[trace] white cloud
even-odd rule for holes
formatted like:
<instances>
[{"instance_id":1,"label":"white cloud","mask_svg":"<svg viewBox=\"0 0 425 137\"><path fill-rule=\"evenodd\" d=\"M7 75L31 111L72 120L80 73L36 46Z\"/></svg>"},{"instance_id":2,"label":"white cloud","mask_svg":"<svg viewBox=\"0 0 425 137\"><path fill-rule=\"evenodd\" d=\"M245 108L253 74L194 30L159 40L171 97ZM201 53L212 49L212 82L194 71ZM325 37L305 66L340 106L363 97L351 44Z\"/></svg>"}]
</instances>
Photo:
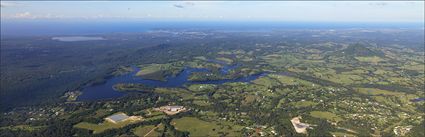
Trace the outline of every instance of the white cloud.
<instances>
[{"instance_id":1,"label":"white cloud","mask_svg":"<svg viewBox=\"0 0 425 137\"><path fill-rule=\"evenodd\" d=\"M384 2L370 2L369 5L374 6L386 6L390 3Z\"/></svg>"},{"instance_id":2,"label":"white cloud","mask_svg":"<svg viewBox=\"0 0 425 137\"><path fill-rule=\"evenodd\" d=\"M20 12L22 13L18 13L8 16L2 16L2 18L5 17L3 18L7 18L24 19L55 19L66 18L62 15L56 15L49 13L37 15L33 14L30 12Z\"/></svg>"},{"instance_id":3,"label":"white cloud","mask_svg":"<svg viewBox=\"0 0 425 137\"><path fill-rule=\"evenodd\" d=\"M193 2L182 2L180 3L172 5L177 8L185 8L190 7L195 5L195 3Z\"/></svg>"},{"instance_id":4,"label":"white cloud","mask_svg":"<svg viewBox=\"0 0 425 137\"><path fill-rule=\"evenodd\" d=\"M80 18L89 19L177 19L200 20L205 19L216 20L242 20L247 19L251 20L304 21L374 21L378 22L385 21L423 21L424 13L423 2L361 2L361 1L347 2L269 2L211 1L192 1L188 2L184 1L162 2L126 2L122 3L100 2L19 2L20 7L12 8L3 8L3 6L17 5L13 2L12 3L2 1L2 7L1 18L55 19L59 18L76 19Z\"/></svg>"},{"instance_id":5,"label":"white cloud","mask_svg":"<svg viewBox=\"0 0 425 137\"><path fill-rule=\"evenodd\" d=\"M21 13L17 13L11 17L15 18L34 18L34 16L31 16L33 15L29 12L25 12Z\"/></svg>"},{"instance_id":6,"label":"white cloud","mask_svg":"<svg viewBox=\"0 0 425 137\"><path fill-rule=\"evenodd\" d=\"M0 7L4 8L9 7L15 7L21 5L21 4L16 2L12 2L0 1Z\"/></svg>"}]
</instances>

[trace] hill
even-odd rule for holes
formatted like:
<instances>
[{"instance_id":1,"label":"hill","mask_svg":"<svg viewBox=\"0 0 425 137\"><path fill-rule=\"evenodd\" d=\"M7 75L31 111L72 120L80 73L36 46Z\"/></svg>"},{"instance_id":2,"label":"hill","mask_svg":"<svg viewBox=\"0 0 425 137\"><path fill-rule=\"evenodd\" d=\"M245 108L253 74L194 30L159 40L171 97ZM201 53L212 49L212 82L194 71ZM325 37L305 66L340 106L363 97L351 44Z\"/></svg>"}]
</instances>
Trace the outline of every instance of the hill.
<instances>
[{"instance_id":1,"label":"hill","mask_svg":"<svg viewBox=\"0 0 425 137\"><path fill-rule=\"evenodd\" d=\"M381 51L375 50L369 48L365 45L361 44L353 44L355 45L351 45L344 49L340 51L338 51L337 55L343 56L356 57L362 56L365 57L373 57L371 56L383 57L384 55L385 54Z\"/></svg>"}]
</instances>

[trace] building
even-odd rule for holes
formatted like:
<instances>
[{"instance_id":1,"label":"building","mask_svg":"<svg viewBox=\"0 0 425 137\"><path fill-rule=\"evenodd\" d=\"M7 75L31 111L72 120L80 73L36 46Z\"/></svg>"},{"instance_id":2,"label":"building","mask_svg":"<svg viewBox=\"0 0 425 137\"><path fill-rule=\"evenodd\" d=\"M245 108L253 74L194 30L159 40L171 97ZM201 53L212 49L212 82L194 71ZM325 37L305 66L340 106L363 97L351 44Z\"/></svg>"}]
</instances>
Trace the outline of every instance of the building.
<instances>
[{"instance_id":1,"label":"building","mask_svg":"<svg viewBox=\"0 0 425 137\"><path fill-rule=\"evenodd\" d=\"M130 117L124 113L118 113L116 114L115 114L105 118L105 120L110 121L108 122L116 123L124 121Z\"/></svg>"},{"instance_id":2,"label":"building","mask_svg":"<svg viewBox=\"0 0 425 137\"><path fill-rule=\"evenodd\" d=\"M181 106L167 106L168 108L167 107L168 111L176 112L181 110L185 107Z\"/></svg>"},{"instance_id":3,"label":"building","mask_svg":"<svg viewBox=\"0 0 425 137\"><path fill-rule=\"evenodd\" d=\"M173 115L178 113L186 111L186 108L183 106L163 106L159 108L155 108L154 110L159 111L161 111L169 115Z\"/></svg>"},{"instance_id":4,"label":"building","mask_svg":"<svg viewBox=\"0 0 425 137\"><path fill-rule=\"evenodd\" d=\"M291 123L292 123L297 133L302 133L306 134L307 132L307 127L308 129L310 125L306 123L301 123L300 119L302 118L300 117L293 117L295 118L291 119Z\"/></svg>"}]
</instances>

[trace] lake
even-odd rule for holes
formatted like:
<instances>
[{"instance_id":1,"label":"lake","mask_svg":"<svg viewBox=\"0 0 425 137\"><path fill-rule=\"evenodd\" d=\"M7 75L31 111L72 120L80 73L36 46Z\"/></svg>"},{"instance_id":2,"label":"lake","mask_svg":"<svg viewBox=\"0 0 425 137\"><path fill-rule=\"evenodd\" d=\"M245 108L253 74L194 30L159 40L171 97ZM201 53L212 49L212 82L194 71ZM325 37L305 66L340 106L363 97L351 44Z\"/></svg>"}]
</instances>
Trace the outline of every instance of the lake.
<instances>
[{"instance_id":1,"label":"lake","mask_svg":"<svg viewBox=\"0 0 425 137\"><path fill-rule=\"evenodd\" d=\"M233 79L214 80L202 81L189 81L188 78L193 72L209 72L210 70L203 68L193 68L187 67L181 72L177 75L173 77L169 76L166 81L162 81L154 80L144 79L140 77L136 76L136 74L140 69L136 67L133 67L134 71L130 73L124 75L112 77L102 84L90 86L83 89L82 94L78 97L77 101L83 101L104 99L108 99L121 97L128 93L113 90L113 85L120 83L136 83L143 84L148 86L157 87L182 87L186 84L221 84L229 82L249 82L258 78L265 75L265 73L256 74L244 77ZM222 67L220 71L223 75L228 73L229 71L238 67L240 65L229 65Z\"/></svg>"},{"instance_id":2,"label":"lake","mask_svg":"<svg viewBox=\"0 0 425 137\"><path fill-rule=\"evenodd\" d=\"M410 100L412 102L416 102L425 101L425 98L418 98Z\"/></svg>"}]
</instances>

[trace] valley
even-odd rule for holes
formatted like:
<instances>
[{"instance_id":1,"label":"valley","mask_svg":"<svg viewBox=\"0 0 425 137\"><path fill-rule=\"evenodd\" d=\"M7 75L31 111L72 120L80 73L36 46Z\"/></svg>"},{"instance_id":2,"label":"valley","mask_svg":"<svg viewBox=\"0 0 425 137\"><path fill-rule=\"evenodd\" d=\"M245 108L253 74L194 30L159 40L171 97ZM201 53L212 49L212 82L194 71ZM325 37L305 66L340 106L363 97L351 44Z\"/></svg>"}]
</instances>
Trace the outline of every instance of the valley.
<instances>
[{"instance_id":1,"label":"valley","mask_svg":"<svg viewBox=\"0 0 425 137\"><path fill-rule=\"evenodd\" d=\"M200 37L185 30L176 31L186 36L173 37L172 33L162 31L136 34L106 35L102 41L110 44L95 46L89 41L59 43L55 41L53 45L70 44L91 45L93 49L89 51L79 51L75 53L87 54L94 52L109 59L90 58L71 54L66 60L77 62L59 66L44 66L22 67L22 64L37 64L38 60L49 60L61 53L61 48L78 50L79 47L57 47L58 53L52 53L23 44L16 43L17 47L9 46L4 48L2 58L12 59L20 56L10 56L14 49L40 51L33 63L2 61L2 84L12 85L1 90L6 92L3 97L25 93L18 88L13 88L13 79L41 80L26 87L38 87L46 84L38 74L40 73L52 75L48 80L58 86L48 95L53 103L36 103L37 97L33 96L26 102L4 110L1 116L0 130L2 135L48 135L52 133L59 136L197 136L201 135L218 136L400 136L416 136L425 134L421 129L424 124L424 84L425 78L423 41L408 38L395 41L389 41L393 35L387 35L386 30L374 30L373 35L359 30L323 30L314 31L298 30L288 30L257 32L228 32L196 30L207 37ZM105 119L117 114L141 118L115 123ZM165 106L184 106L184 110L172 115L156 109ZM415 30L405 30L396 35L424 35ZM122 48L112 48L122 42L119 38L135 38L124 42ZM31 69L26 76L15 76L22 69ZM37 67L46 67L56 71L44 71L38 72ZM139 36L150 36L141 38L153 41L146 43L140 42ZM47 38L39 44L51 42ZM375 38L364 38L365 34ZM116 41L112 42L108 37L113 37ZM22 68L13 70L9 67ZM150 45L141 47L136 45Z\"/></svg>"}]
</instances>

